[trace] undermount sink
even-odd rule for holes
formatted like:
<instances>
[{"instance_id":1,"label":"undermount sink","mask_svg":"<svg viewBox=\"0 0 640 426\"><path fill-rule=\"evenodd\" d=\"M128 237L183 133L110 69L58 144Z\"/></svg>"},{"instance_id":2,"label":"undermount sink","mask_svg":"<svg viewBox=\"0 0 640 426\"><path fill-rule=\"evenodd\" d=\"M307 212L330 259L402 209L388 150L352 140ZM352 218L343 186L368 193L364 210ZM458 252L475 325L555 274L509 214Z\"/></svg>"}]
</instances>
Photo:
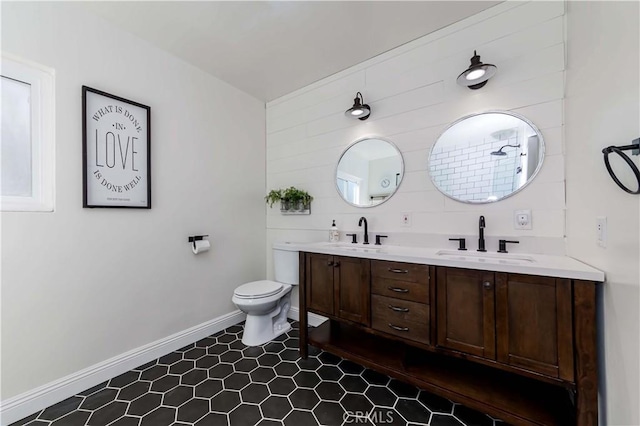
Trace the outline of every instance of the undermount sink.
<instances>
[{"instance_id":1,"label":"undermount sink","mask_svg":"<svg viewBox=\"0 0 640 426\"><path fill-rule=\"evenodd\" d=\"M534 263L536 260L532 257L523 255L516 255L505 253L504 254L498 253L495 254L469 251L470 252L461 251L441 250L435 253L437 256L441 256L453 260L494 263L518 265L521 264Z\"/></svg>"},{"instance_id":2,"label":"undermount sink","mask_svg":"<svg viewBox=\"0 0 640 426\"><path fill-rule=\"evenodd\" d=\"M335 248L343 250L359 252L368 253L366 252L376 253L381 251L380 248L365 246L365 245L346 243L328 243L324 246L328 247Z\"/></svg>"}]
</instances>

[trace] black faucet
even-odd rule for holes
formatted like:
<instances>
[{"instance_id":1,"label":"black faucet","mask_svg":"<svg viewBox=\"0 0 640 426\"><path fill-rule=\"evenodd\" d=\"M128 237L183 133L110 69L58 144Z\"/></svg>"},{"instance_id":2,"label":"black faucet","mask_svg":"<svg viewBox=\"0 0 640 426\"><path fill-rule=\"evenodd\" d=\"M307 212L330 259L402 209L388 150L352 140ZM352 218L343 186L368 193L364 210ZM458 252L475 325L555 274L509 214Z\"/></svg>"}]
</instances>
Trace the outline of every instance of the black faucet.
<instances>
[{"instance_id":1,"label":"black faucet","mask_svg":"<svg viewBox=\"0 0 640 426\"><path fill-rule=\"evenodd\" d=\"M500 240L499 241L499 246L498 253L508 253L508 251L506 249L506 244L509 243L516 244L520 242L518 241Z\"/></svg>"},{"instance_id":2,"label":"black faucet","mask_svg":"<svg viewBox=\"0 0 640 426\"><path fill-rule=\"evenodd\" d=\"M384 235L376 235L375 238L375 245L381 245L381 239L384 238L388 238L388 236Z\"/></svg>"},{"instance_id":3,"label":"black faucet","mask_svg":"<svg viewBox=\"0 0 640 426\"><path fill-rule=\"evenodd\" d=\"M480 216L479 221L479 234L478 247L477 251L482 252L486 252L485 246L484 233L485 224L485 220L484 216Z\"/></svg>"},{"instance_id":4,"label":"black faucet","mask_svg":"<svg viewBox=\"0 0 640 426\"><path fill-rule=\"evenodd\" d=\"M466 239L464 238L449 238L449 241L457 241L459 242L459 246L458 250L462 251L466 251L467 250L466 245Z\"/></svg>"},{"instance_id":5,"label":"black faucet","mask_svg":"<svg viewBox=\"0 0 640 426\"><path fill-rule=\"evenodd\" d=\"M365 217L361 217L359 220L359 225L357 226L362 226L362 225L364 221L364 240L363 244L369 244L368 237L368 225L367 221Z\"/></svg>"}]
</instances>

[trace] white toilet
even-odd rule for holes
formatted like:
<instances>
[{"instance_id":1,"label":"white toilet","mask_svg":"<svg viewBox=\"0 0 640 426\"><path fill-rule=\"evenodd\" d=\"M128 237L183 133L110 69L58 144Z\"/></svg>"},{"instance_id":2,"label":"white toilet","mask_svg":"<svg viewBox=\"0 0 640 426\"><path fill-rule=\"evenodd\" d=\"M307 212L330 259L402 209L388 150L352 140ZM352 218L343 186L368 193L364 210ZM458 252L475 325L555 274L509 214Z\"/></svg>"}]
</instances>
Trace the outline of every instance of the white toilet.
<instances>
[{"instance_id":1,"label":"white toilet","mask_svg":"<svg viewBox=\"0 0 640 426\"><path fill-rule=\"evenodd\" d=\"M244 284L235 289L232 301L241 310L247 314L242 340L242 343L248 346L258 346L272 340L278 336L289 331L291 327L287 320L287 315L290 307L290 303L292 286L299 284L299 262L298 251L286 243L274 243L273 248L273 256L275 281L266 280L256 281Z\"/></svg>"}]
</instances>

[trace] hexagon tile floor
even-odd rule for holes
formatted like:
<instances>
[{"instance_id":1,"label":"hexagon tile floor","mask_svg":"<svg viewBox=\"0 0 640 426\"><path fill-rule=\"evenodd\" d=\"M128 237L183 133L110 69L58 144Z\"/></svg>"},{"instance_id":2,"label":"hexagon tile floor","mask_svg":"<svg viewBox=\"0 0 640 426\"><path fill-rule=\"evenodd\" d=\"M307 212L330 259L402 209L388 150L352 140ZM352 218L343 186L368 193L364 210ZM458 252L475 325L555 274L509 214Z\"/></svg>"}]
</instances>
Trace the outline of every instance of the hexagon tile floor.
<instances>
[{"instance_id":1,"label":"hexagon tile floor","mask_svg":"<svg viewBox=\"0 0 640 426\"><path fill-rule=\"evenodd\" d=\"M259 426L370 425L494 426L506 424L482 414L325 352L321 352L311 347L308 360L298 358L298 324L294 322L292 331L261 347L246 347L241 342L242 324L231 327L78 394L12 425L73 426L163 426L167 425L218 426Z\"/></svg>"}]
</instances>

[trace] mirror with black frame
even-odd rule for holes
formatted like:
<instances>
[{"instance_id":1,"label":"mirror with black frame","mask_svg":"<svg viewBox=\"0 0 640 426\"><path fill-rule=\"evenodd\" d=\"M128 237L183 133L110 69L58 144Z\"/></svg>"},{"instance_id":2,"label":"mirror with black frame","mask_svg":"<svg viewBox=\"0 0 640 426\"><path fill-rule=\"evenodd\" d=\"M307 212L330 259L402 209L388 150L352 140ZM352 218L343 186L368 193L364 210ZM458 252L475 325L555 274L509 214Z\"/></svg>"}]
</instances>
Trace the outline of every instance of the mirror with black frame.
<instances>
[{"instance_id":1,"label":"mirror with black frame","mask_svg":"<svg viewBox=\"0 0 640 426\"><path fill-rule=\"evenodd\" d=\"M372 136L360 139L351 144L343 153L337 165L335 179L337 191L346 202L357 207L372 207L387 201L397 190L403 178L404 168L403 158L397 147L391 142L379 137Z\"/></svg>"},{"instance_id":2,"label":"mirror with black frame","mask_svg":"<svg viewBox=\"0 0 640 426\"><path fill-rule=\"evenodd\" d=\"M445 129L431 149L429 157L429 172L432 180L437 189L450 198L464 203L488 203L498 201L517 193L533 180L540 169L544 158L544 141L541 133L533 123L518 114L506 111L490 111L461 118Z\"/></svg>"}]
</instances>

